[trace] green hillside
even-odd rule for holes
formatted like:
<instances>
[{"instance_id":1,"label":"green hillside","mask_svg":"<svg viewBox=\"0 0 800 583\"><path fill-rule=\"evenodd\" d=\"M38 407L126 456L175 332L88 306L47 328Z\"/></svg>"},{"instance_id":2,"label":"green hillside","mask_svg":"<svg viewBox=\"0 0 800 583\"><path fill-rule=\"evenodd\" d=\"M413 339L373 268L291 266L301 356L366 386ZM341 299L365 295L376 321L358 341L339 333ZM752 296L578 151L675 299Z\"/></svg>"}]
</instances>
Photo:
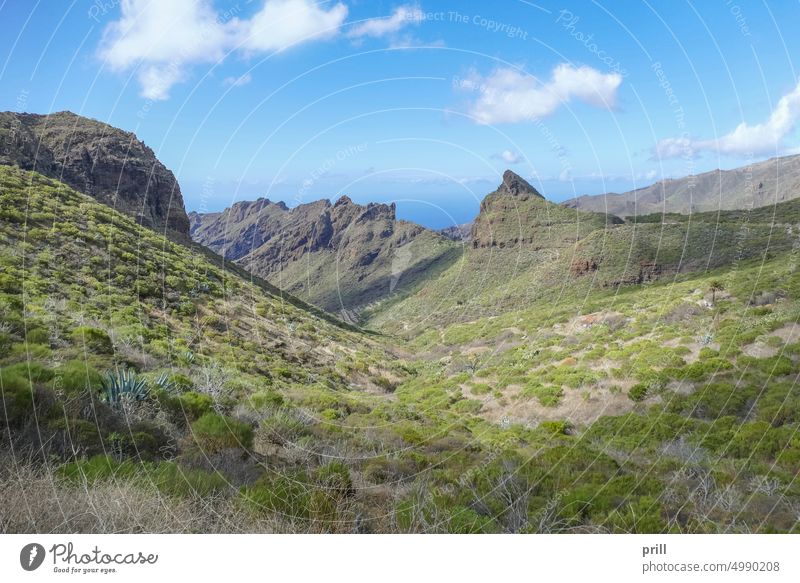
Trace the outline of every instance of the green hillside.
<instances>
[{"instance_id":1,"label":"green hillside","mask_svg":"<svg viewBox=\"0 0 800 583\"><path fill-rule=\"evenodd\" d=\"M725 250L718 268L705 270L702 259L723 252L709 250L706 227L686 237L686 224L677 224L665 240L660 225L615 224L601 215L569 215L596 221L593 229L542 224L524 248L469 245L457 263L385 309L372 321L409 339L365 334L320 316L239 269L228 271L214 255L167 241L132 220L55 181L11 167L0 167L0 406L0 487L5 505L0 528L10 532L797 532L800 497L800 400L796 388L800 343L800 275L793 231L782 227L784 247L763 247L765 231L755 228L744 246ZM692 258L692 269L627 282L627 262L615 263L634 242L631 264L641 267L650 252Z\"/></svg>"},{"instance_id":2,"label":"green hillside","mask_svg":"<svg viewBox=\"0 0 800 583\"><path fill-rule=\"evenodd\" d=\"M439 326L497 316L536 304L557 302L566 292L570 297L588 294L594 290L641 284L723 266L734 266L738 261L767 257L792 250L798 239L798 203L794 201L751 211L733 211L679 215L648 215L625 221L602 214L578 211L550 203L536 193L521 199L504 191L500 189L486 197L473 227L472 238L461 259L435 278L429 278L417 293L400 298L393 298L372 307L364 316L370 327L410 337L432 324Z\"/></svg>"}]
</instances>

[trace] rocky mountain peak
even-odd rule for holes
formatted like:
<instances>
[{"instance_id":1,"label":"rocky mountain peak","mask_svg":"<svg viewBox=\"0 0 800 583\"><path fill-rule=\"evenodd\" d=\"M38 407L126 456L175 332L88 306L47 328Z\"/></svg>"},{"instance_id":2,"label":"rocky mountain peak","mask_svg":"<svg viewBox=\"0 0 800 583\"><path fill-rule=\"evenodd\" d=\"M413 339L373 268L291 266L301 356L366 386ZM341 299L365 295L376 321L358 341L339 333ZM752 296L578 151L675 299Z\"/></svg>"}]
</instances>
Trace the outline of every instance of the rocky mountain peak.
<instances>
[{"instance_id":1,"label":"rocky mountain peak","mask_svg":"<svg viewBox=\"0 0 800 583\"><path fill-rule=\"evenodd\" d=\"M503 175L503 180L497 190L498 193L509 194L513 196L521 196L534 195L541 198L544 198L531 184L511 170L506 170Z\"/></svg>"},{"instance_id":2,"label":"rocky mountain peak","mask_svg":"<svg viewBox=\"0 0 800 583\"><path fill-rule=\"evenodd\" d=\"M349 196L345 195L343 195L338 199L334 205L334 207L338 207L341 206L354 204L352 200Z\"/></svg>"}]
</instances>

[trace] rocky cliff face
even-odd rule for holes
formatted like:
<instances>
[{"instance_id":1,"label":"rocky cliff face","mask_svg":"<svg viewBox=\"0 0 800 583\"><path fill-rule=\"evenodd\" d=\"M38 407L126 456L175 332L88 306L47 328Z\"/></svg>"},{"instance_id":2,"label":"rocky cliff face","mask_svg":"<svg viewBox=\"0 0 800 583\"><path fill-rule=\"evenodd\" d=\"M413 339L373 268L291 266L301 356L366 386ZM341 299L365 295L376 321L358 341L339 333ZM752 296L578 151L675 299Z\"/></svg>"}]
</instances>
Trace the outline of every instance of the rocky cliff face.
<instances>
[{"instance_id":1,"label":"rocky cliff face","mask_svg":"<svg viewBox=\"0 0 800 583\"><path fill-rule=\"evenodd\" d=\"M185 211L180 188L173 174L156 157L153 151L134 135L106 124L67 112L42 115L0 112L0 164L15 165L26 170L32 170L58 180L118 210L136 218L138 222L157 231L189 238L189 220Z\"/></svg>"},{"instance_id":2,"label":"rocky cliff face","mask_svg":"<svg viewBox=\"0 0 800 583\"><path fill-rule=\"evenodd\" d=\"M345 195L335 202L321 200L288 209L284 203L261 199L236 203L222 213L191 214L191 236L195 240L281 287L351 320L367 305L409 287L432 266L454 254L456 244L414 223L396 220L396 205L378 204L358 205Z\"/></svg>"}]
</instances>

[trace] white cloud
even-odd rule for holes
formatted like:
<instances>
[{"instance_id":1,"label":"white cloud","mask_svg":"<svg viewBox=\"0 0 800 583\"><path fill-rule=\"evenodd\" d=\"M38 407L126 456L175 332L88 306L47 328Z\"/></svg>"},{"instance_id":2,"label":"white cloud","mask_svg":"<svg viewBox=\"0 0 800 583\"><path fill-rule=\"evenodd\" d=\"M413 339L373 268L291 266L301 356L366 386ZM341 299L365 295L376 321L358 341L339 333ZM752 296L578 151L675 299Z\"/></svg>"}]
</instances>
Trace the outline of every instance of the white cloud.
<instances>
[{"instance_id":1,"label":"white cloud","mask_svg":"<svg viewBox=\"0 0 800 583\"><path fill-rule=\"evenodd\" d=\"M348 36L352 38L371 37L376 38L385 36L396 33L409 24L419 24L424 18L424 14L418 6L410 5L404 5L396 8L392 14L387 17L370 19L356 25L348 32Z\"/></svg>"},{"instance_id":2,"label":"white cloud","mask_svg":"<svg viewBox=\"0 0 800 583\"><path fill-rule=\"evenodd\" d=\"M265 0L260 9L249 19L240 19L228 13L218 15L210 0L173 0L161 2L153 0L122 0L120 7L120 18L106 26L98 51L99 56L116 72L135 70L143 97L156 100L168 99L172 86L186 79L189 67L196 64L219 62L230 50L242 50L246 52L265 52L280 51L299 43L335 36L347 15L347 7L340 3L323 10L314 0Z\"/></svg>"},{"instance_id":3,"label":"white cloud","mask_svg":"<svg viewBox=\"0 0 800 583\"><path fill-rule=\"evenodd\" d=\"M343 4L339 3L326 10L312 0L267 0L262 9L248 21L238 21L235 25L244 48L254 51L280 51L302 42L329 38L337 34L348 13L347 7Z\"/></svg>"},{"instance_id":4,"label":"white cloud","mask_svg":"<svg viewBox=\"0 0 800 583\"><path fill-rule=\"evenodd\" d=\"M713 152L738 157L746 157L771 154L790 151L784 147L784 138L793 132L800 117L800 82L793 90L781 98L765 122L753 125L742 122L732 132L715 139L702 140L684 137L663 139L656 144L655 155L660 158L692 157L701 152Z\"/></svg>"},{"instance_id":5,"label":"white cloud","mask_svg":"<svg viewBox=\"0 0 800 583\"><path fill-rule=\"evenodd\" d=\"M521 162L522 158L520 154L514 151L506 149L492 157L500 159L509 164L517 164Z\"/></svg>"},{"instance_id":6,"label":"white cloud","mask_svg":"<svg viewBox=\"0 0 800 583\"><path fill-rule=\"evenodd\" d=\"M252 81L252 77L248 72L238 77L228 77L223 80L223 85L227 86L238 87L246 85Z\"/></svg>"},{"instance_id":7,"label":"white cloud","mask_svg":"<svg viewBox=\"0 0 800 583\"><path fill-rule=\"evenodd\" d=\"M471 104L469 112L479 124L513 123L533 120L551 115L561 106L574 98L597 107L610 108L615 104L617 91L622 81L622 76L616 73L605 74L588 66L575 67L568 64L560 64L554 68L551 79L544 83L513 68L501 68L484 78L474 72L458 84L462 88L479 92L479 97Z\"/></svg>"}]
</instances>

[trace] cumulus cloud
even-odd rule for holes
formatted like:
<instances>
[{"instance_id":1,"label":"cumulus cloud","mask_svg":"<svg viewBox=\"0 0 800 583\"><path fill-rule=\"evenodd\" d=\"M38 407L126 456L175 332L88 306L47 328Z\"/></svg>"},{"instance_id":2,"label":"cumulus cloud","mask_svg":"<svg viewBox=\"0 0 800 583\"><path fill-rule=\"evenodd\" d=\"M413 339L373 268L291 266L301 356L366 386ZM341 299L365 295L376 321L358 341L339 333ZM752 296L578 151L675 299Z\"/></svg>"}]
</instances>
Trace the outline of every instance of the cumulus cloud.
<instances>
[{"instance_id":1,"label":"cumulus cloud","mask_svg":"<svg viewBox=\"0 0 800 583\"><path fill-rule=\"evenodd\" d=\"M419 24L424 18L424 14L418 6L412 5L404 5L396 8L390 16L382 18L376 18L367 20L352 27L348 34L349 37L354 38L371 37L375 38L382 37L396 33L409 24Z\"/></svg>"},{"instance_id":2,"label":"cumulus cloud","mask_svg":"<svg viewBox=\"0 0 800 583\"><path fill-rule=\"evenodd\" d=\"M500 159L509 164L517 164L521 162L522 158L520 154L512 150L506 149L499 153L494 155L495 158Z\"/></svg>"},{"instance_id":3,"label":"cumulus cloud","mask_svg":"<svg viewBox=\"0 0 800 583\"><path fill-rule=\"evenodd\" d=\"M793 90L781 98L765 122L754 125L750 125L744 122L738 125L732 132L715 139L696 139L687 137L669 138L659 141L655 149L655 155L660 158L692 157L701 152L715 152L736 157L747 157L789 151L784 146L784 138L793 132L800 117L800 82Z\"/></svg>"},{"instance_id":4,"label":"cumulus cloud","mask_svg":"<svg viewBox=\"0 0 800 583\"><path fill-rule=\"evenodd\" d=\"M562 105L576 99L600 108L610 108L614 106L618 89L623 77L617 73L604 73L587 66L575 67L569 64L560 64L554 68L549 81L543 82L514 68L499 68L486 78L473 72L465 79L459 80L458 84L462 89L479 92L479 97L470 105L469 112L479 124L513 123L533 120L551 115Z\"/></svg>"},{"instance_id":5,"label":"cumulus cloud","mask_svg":"<svg viewBox=\"0 0 800 583\"><path fill-rule=\"evenodd\" d=\"M284 50L296 44L310 40L318 40L335 36L347 16L348 10L344 4L339 3L326 10L312 0L267 0L262 9L249 20L233 22L233 28L238 29L237 37L242 39L243 48L266 52Z\"/></svg>"},{"instance_id":6,"label":"cumulus cloud","mask_svg":"<svg viewBox=\"0 0 800 583\"><path fill-rule=\"evenodd\" d=\"M167 3L150 0L122 0L120 7L120 18L106 26L98 51L99 56L116 72L135 70L143 97L155 100L168 99L171 87L187 78L187 69L194 64L219 62L231 50L250 52L270 52L284 50L299 43L335 36L347 15L347 7L340 3L325 9L312 0L265 0L259 10L249 19L241 19L229 13L219 15L210 0L171 0Z\"/></svg>"}]
</instances>

